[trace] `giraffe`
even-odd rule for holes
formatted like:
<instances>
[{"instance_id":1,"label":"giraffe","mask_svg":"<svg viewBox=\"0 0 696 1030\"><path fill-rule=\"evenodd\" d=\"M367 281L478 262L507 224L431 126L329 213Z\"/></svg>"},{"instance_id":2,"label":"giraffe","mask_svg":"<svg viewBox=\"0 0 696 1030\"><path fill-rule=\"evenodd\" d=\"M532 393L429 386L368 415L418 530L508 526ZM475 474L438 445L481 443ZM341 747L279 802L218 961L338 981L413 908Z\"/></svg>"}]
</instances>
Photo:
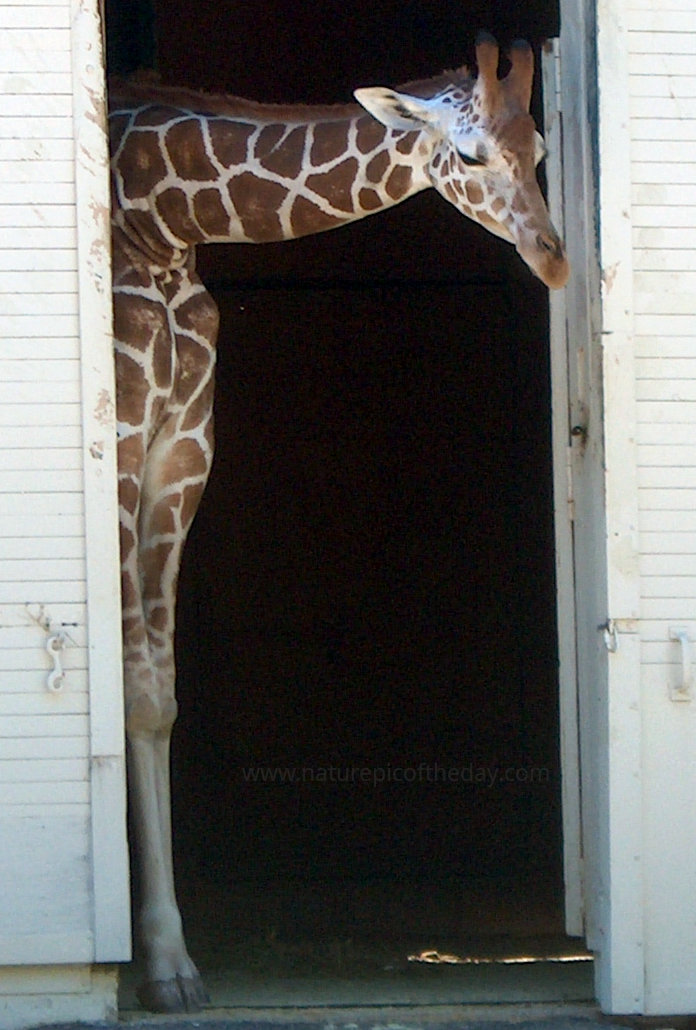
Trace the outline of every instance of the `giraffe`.
<instances>
[{"instance_id":1,"label":"giraffe","mask_svg":"<svg viewBox=\"0 0 696 1030\"><path fill-rule=\"evenodd\" d=\"M521 40L511 46L509 74L498 79L499 50L494 38L483 33L476 42L477 77L464 68L396 90L379 87L356 89L356 105L283 107L144 84L114 84L111 97L113 303L117 397L125 706L130 807L140 872L141 903L137 921L146 969L138 999L153 1011L197 1011L206 1001L205 988L185 945L172 868L169 763L170 736L176 716L174 639L177 580L184 542L204 489L213 456L213 390L218 311L195 271L196 245L213 242L264 243L321 232L383 210L432 185L464 215L514 244L529 268L550 288L561 288L570 274L563 246L551 223L534 171L545 150L529 112L533 72L532 48Z\"/></svg>"}]
</instances>

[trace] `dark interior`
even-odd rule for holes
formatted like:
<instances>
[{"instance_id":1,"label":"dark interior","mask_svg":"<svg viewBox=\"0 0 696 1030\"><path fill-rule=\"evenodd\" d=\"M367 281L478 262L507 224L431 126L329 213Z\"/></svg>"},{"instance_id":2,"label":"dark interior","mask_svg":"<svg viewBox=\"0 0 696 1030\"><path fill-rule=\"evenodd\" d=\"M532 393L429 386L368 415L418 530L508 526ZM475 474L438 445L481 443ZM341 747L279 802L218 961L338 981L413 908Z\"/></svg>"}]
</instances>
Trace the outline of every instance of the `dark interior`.
<instances>
[{"instance_id":1,"label":"dark interior","mask_svg":"<svg viewBox=\"0 0 696 1030\"><path fill-rule=\"evenodd\" d=\"M323 902L292 916L293 931L356 931L360 917L334 901L349 884L386 892L392 900L381 929L412 927L413 935L460 931L460 899L471 883L491 882L518 907L542 891L549 933L563 929L547 295L509 245L488 235L430 190L396 208L335 232L280 245L199 247L199 270L222 311L216 408L217 454L210 484L191 533L181 577L177 641L179 717L174 740L175 846L181 877L206 888L288 884L290 893L318 889ZM356 85L394 85L473 61L473 38L485 27L504 45L522 35L536 46L559 31L554 0L506 1L401 0L292 3L287 0L159 0L152 6L111 1L108 10L111 71L155 63L162 80L270 101L345 102ZM532 110L541 126L538 80ZM303 777L303 782L264 781L262 777ZM419 891L439 902L414 906Z\"/></svg>"}]
</instances>

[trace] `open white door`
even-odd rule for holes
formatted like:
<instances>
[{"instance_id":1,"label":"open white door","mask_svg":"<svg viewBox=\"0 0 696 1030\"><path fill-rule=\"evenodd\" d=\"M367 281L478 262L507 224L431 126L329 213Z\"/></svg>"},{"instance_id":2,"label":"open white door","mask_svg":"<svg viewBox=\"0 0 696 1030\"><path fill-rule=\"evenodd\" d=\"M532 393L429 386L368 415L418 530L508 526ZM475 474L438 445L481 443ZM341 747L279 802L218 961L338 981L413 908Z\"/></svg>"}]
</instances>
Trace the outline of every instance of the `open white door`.
<instances>
[{"instance_id":1,"label":"open white door","mask_svg":"<svg viewBox=\"0 0 696 1030\"><path fill-rule=\"evenodd\" d=\"M597 97L597 37L594 6L579 0L561 0L561 39L548 47L545 62L547 121L551 136L551 163L547 170L554 218L562 199L565 238L572 271L564 295L551 301L557 568L559 599L560 670L567 927L570 934L583 932L595 958L596 995L605 1012L641 1012L643 1007L640 732L637 580L632 537L635 524L635 456L630 453L633 383L625 305L601 292L600 255L613 254L619 269L623 256L606 226L598 226L598 210L626 210L623 198L605 196L597 171L599 153L607 153L608 121L602 122ZM618 163L627 157L628 142L615 138ZM557 159L559 134L562 165Z\"/></svg>"},{"instance_id":2,"label":"open white door","mask_svg":"<svg viewBox=\"0 0 696 1030\"><path fill-rule=\"evenodd\" d=\"M596 249L591 128L588 112L588 68L586 15L581 2L571 2L562 9L562 37L547 44L544 60L545 116L549 147L547 166L549 201L553 219L561 219L571 267L571 279L561 294L551 294L551 350L560 700L567 933L585 936L588 947L596 952L602 944L601 920L596 906L601 895L601 821L598 802L605 773L599 762L603 752L596 699L607 694L607 653L599 626L606 617L606 565L602 556L605 551L601 369L598 335Z\"/></svg>"},{"instance_id":3,"label":"open white door","mask_svg":"<svg viewBox=\"0 0 696 1030\"><path fill-rule=\"evenodd\" d=\"M549 293L550 320L553 474L559 678L560 748L561 754L564 882L566 932L571 936L582 936L584 931L580 797L580 784L575 607L575 584L573 550L573 503L570 474L571 421L569 403L569 381L566 290ZM559 40L547 41L542 54L544 132L547 149L546 167L548 204L553 223L564 237L563 152Z\"/></svg>"}]
</instances>

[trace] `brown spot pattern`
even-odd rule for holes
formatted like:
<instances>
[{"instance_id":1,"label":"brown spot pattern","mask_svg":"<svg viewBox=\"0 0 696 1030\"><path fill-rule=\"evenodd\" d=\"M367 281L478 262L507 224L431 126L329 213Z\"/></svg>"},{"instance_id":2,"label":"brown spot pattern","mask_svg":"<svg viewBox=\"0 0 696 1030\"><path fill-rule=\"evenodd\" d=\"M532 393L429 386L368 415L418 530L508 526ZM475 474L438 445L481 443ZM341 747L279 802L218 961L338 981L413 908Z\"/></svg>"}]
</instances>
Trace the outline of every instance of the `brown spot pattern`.
<instances>
[{"instance_id":1,"label":"brown spot pattern","mask_svg":"<svg viewBox=\"0 0 696 1030\"><path fill-rule=\"evenodd\" d=\"M243 164L247 159L247 149L249 140L255 131L255 126L251 124L241 123L226 119L211 119L208 126L213 152L220 164L227 168Z\"/></svg>"},{"instance_id":2,"label":"brown spot pattern","mask_svg":"<svg viewBox=\"0 0 696 1030\"><path fill-rule=\"evenodd\" d=\"M386 190L389 196L394 200L402 199L408 192L410 188L412 180L412 171L411 166L399 165L392 170L386 183Z\"/></svg>"},{"instance_id":3,"label":"brown spot pattern","mask_svg":"<svg viewBox=\"0 0 696 1030\"><path fill-rule=\"evenodd\" d=\"M135 124L139 127L158 127L166 124L176 117L180 117L181 113L178 109L167 106L153 104L139 111L135 120Z\"/></svg>"},{"instance_id":4,"label":"brown spot pattern","mask_svg":"<svg viewBox=\"0 0 696 1030\"><path fill-rule=\"evenodd\" d=\"M223 204L217 189L204 189L198 191L193 200L193 211L195 218L203 233L208 237L224 235L229 229L229 216Z\"/></svg>"},{"instance_id":5,"label":"brown spot pattern","mask_svg":"<svg viewBox=\"0 0 696 1030\"><path fill-rule=\"evenodd\" d=\"M169 156L177 176L186 181L210 182L217 178L217 170L207 155L200 125L197 120L188 119L172 126L166 133L165 142Z\"/></svg>"},{"instance_id":6,"label":"brown spot pattern","mask_svg":"<svg viewBox=\"0 0 696 1030\"><path fill-rule=\"evenodd\" d=\"M356 139L356 144L359 151L363 154L369 153L382 143L385 138L388 129L369 115L358 120Z\"/></svg>"},{"instance_id":7,"label":"brown spot pattern","mask_svg":"<svg viewBox=\"0 0 696 1030\"><path fill-rule=\"evenodd\" d=\"M262 167L274 173L287 178L294 179L298 176L303 164L306 141L306 129L302 127L297 127L290 132L279 147L260 160Z\"/></svg>"},{"instance_id":8,"label":"brown spot pattern","mask_svg":"<svg viewBox=\"0 0 696 1030\"><path fill-rule=\"evenodd\" d=\"M327 172L307 177L306 184L308 189L327 200L334 207L341 211L353 212L353 204L351 196L351 188L355 179L358 167L357 159L350 157Z\"/></svg>"},{"instance_id":9,"label":"brown spot pattern","mask_svg":"<svg viewBox=\"0 0 696 1030\"><path fill-rule=\"evenodd\" d=\"M498 223L496 219L492 217L487 211L482 211L477 213L477 218L483 225L491 227L492 226L496 226Z\"/></svg>"},{"instance_id":10,"label":"brown spot pattern","mask_svg":"<svg viewBox=\"0 0 696 1030\"><path fill-rule=\"evenodd\" d=\"M115 245L113 251L114 287L117 288L127 286L146 289L150 280L149 273L141 267L126 264L127 259L119 246ZM115 244L119 235L119 231L115 229L113 235Z\"/></svg>"},{"instance_id":11,"label":"brown spot pattern","mask_svg":"<svg viewBox=\"0 0 696 1030\"><path fill-rule=\"evenodd\" d=\"M313 127L313 138L310 153L310 163L314 166L319 166L338 159L347 150L347 132L344 124L330 123L316 123Z\"/></svg>"},{"instance_id":12,"label":"brown spot pattern","mask_svg":"<svg viewBox=\"0 0 696 1030\"><path fill-rule=\"evenodd\" d=\"M162 338L160 345L155 348L152 359L152 366L155 385L162 390L168 390L171 386L173 374L173 356L170 337L168 333L166 339ZM153 408L153 413L158 412L157 417L152 419L155 423L161 413L163 402L161 398Z\"/></svg>"},{"instance_id":13,"label":"brown spot pattern","mask_svg":"<svg viewBox=\"0 0 696 1030\"><path fill-rule=\"evenodd\" d=\"M130 552L135 543L135 538L133 532L122 524L121 522L119 535L120 541L120 549L122 556Z\"/></svg>"},{"instance_id":14,"label":"brown spot pattern","mask_svg":"<svg viewBox=\"0 0 696 1030\"><path fill-rule=\"evenodd\" d=\"M380 183L390 163L390 157L387 150L381 151L370 160L366 168L365 174L368 181L374 183Z\"/></svg>"},{"instance_id":15,"label":"brown spot pattern","mask_svg":"<svg viewBox=\"0 0 696 1030\"><path fill-rule=\"evenodd\" d=\"M178 508L180 503L181 493L178 491L169 494L156 505L151 520L151 531L167 534L173 534L177 532L177 522L173 511Z\"/></svg>"},{"instance_id":16,"label":"brown spot pattern","mask_svg":"<svg viewBox=\"0 0 696 1030\"><path fill-rule=\"evenodd\" d=\"M213 345L216 339L219 326L219 314L217 306L208 293L201 291L188 299L176 308L176 323L184 331L191 330ZM206 350L204 355L200 355L200 364L207 368L210 363L210 351Z\"/></svg>"},{"instance_id":17,"label":"brown spot pattern","mask_svg":"<svg viewBox=\"0 0 696 1030\"><path fill-rule=\"evenodd\" d=\"M177 360L177 366L176 387L174 393L177 404L186 405L197 391L211 371L211 354L209 350L188 337L177 334L176 338Z\"/></svg>"},{"instance_id":18,"label":"brown spot pattern","mask_svg":"<svg viewBox=\"0 0 696 1030\"><path fill-rule=\"evenodd\" d=\"M165 162L160 152L159 138L156 132L146 131L142 132L131 132L127 138L118 159L118 167L123 179L123 187L126 198L131 200L146 197L163 178L167 171Z\"/></svg>"},{"instance_id":19,"label":"brown spot pattern","mask_svg":"<svg viewBox=\"0 0 696 1030\"><path fill-rule=\"evenodd\" d=\"M168 324L166 311L163 305L145 298L137 298L135 304L132 296L116 292L113 299L114 333L116 339L142 351L146 351L157 337L168 332Z\"/></svg>"},{"instance_id":20,"label":"brown spot pattern","mask_svg":"<svg viewBox=\"0 0 696 1030\"><path fill-rule=\"evenodd\" d=\"M119 487L118 492L120 505L131 514L135 513L137 507L139 496L139 490L138 486L134 480L129 478L121 478L119 482Z\"/></svg>"},{"instance_id":21,"label":"brown spot pattern","mask_svg":"<svg viewBox=\"0 0 696 1030\"><path fill-rule=\"evenodd\" d=\"M254 146L254 156L262 162L265 157L275 148L285 134L286 128L283 124L273 124L264 127L260 132Z\"/></svg>"},{"instance_id":22,"label":"brown spot pattern","mask_svg":"<svg viewBox=\"0 0 696 1030\"><path fill-rule=\"evenodd\" d=\"M122 482L126 482L126 477L131 476L136 479L140 476L144 460L144 449L142 437L137 434L118 441L117 447L119 476L122 477Z\"/></svg>"},{"instance_id":23,"label":"brown spot pattern","mask_svg":"<svg viewBox=\"0 0 696 1030\"><path fill-rule=\"evenodd\" d=\"M187 432L193 429L197 429L201 425L209 418L213 403L213 392L214 386L212 375L209 381L188 410L184 419L181 425L182 432Z\"/></svg>"},{"instance_id":24,"label":"brown spot pattern","mask_svg":"<svg viewBox=\"0 0 696 1030\"><path fill-rule=\"evenodd\" d=\"M139 239L139 248L149 262L163 266L168 266L173 254L173 247L161 235L150 211L128 209L123 212L123 221L128 227L128 236Z\"/></svg>"},{"instance_id":25,"label":"brown spot pattern","mask_svg":"<svg viewBox=\"0 0 696 1030\"><path fill-rule=\"evenodd\" d=\"M484 199L484 193L480 184L472 180L467 180L465 186L466 195L471 204L475 206L481 204Z\"/></svg>"},{"instance_id":26,"label":"brown spot pattern","mask_svg":"<svg viewBox=\"0 0 696 1030\"><path fill-rule=\"evenodd\" d=\"M190 244L200 243L205 237L190 215L187 195L180 189L172 187L166 190L157 197L156 204L157 211L168 228L180 239Z\"/></svg>"},{"instance_id":27,"label":"brown spot pattern","mask_svg":"<svg viewBox=\"0 0 696 1030\"><path fill-rule=\"evenodd\" d=\"M123 422L137 426L142 424L145 416L146 402L149 389L143 370L140 365L127 355L116 351L115 359L116 369L116 388L118 417ZM119 468L123 467L119 460ZM122 453L119 447L119 455Z\"/></svg>"},{"instance_id":28,"label":"brown spot pattern","mask_svg":"<svg viewBox=\"0 0 696 1030\"><path fill-rule=\"evenodd\" d=\"M379 196L373 189L364 188L360 190L358 197L361 208L366 211L372 211L376 210L382 206L382 202Z\"/></svg>"},{"instance_id":29,"label":"brown spot pattern","mask_svg":"<svg viewBox=\"0 0 696 1030\"><path fill-rule=\"evenodd\" d=\"M162 542L145 550L141 555L141 570L143 589L143 596L148 597L158 597L161 593L160 584L162 572L171 553L174 545L170 542Z\"/></svg>"},{"instance_id":30,"label":"brown spot pattern","mask_svg":"<svg viewBox=\"0 0 696 1030\"><path fill-rule=\"evenodd\" d=\"M279 184L262 179L250 172L245 172L229 181L228 188L230 197L242 224L245 233L249 239L255 242L277 241L283 238L282 228L277 211L288 192L287 188Z\"/></svg>"},{"instance_id":31,"label":"brown spot pattern","mask_svg":"<svg viewBox=\"0 0 696 1030\"><path fill-rule=\"evenodd\" d=\"M396 150L403 155L407 155L412 152L418 139L418 133L414 132L412 133L408 133L401 138L396 143Z\"/></svg>"},{"instance_id":32,"label":"brown spot pattern","mask_svg":"<svg viewBox=\"0 0 696 1030\"><path fill-rule=\"evenodd\" d=\"M121 578L122 602L122 609L128 609L134 607L138 602L138 593L135 588L132 578L129 572L123 570ZM123 629L130 639L133 634L136 634L135 641L144 636L141 620L137 617L133 617L123 620ZM122 541L122 555L129 552L123 549L124 546Z\"/></svg>"},{"instance_id":33,"label":"brown spot pattern","mask_svg":"<svg viewBox=\"0 0 696 1030\"><path fill-rule=\"evenodd\" d=\"M157 631L162 632L168 627L169 621L169 611L164 603L151 607L148 612L148 624Z\"/></svg>"},{"instance_id":34,"label":"brown spot pattern","mask_svg":"<svg viewBox=\"0 0 696 1030\"><path fill-rule=\"evenodd\" d=\"M326 213L306 198L298 196L293 204L291 212L291 227L294 235L298 237L323 231L343 224L343 219Z\"/></svg>"},{"instance_id":35,"label":"brown spot pattern","mask_svg":"<svg viewBox=\"0 0 696 1030\"><path fill-rule=\"evenodd\" d=\"M203 476L207 473L207 459L197 441L188 437L176 441L171 448L163 465L162 474L166 483L177 483L189 478Z\"/></svg>"},{"instance_id":36,"label":"brown spot pattern","mask_svg":"<svg viewBox=\"0 0 696 1030\"><path fill-rule=\"evenodd\" d=\"M199 484L189 484L184 489L181 510L181 520L183 528L186 529L191 523L195 515L206 483L204 481ZM205 476L205 472L201 474Z\"/></svg>"}]
</instances>

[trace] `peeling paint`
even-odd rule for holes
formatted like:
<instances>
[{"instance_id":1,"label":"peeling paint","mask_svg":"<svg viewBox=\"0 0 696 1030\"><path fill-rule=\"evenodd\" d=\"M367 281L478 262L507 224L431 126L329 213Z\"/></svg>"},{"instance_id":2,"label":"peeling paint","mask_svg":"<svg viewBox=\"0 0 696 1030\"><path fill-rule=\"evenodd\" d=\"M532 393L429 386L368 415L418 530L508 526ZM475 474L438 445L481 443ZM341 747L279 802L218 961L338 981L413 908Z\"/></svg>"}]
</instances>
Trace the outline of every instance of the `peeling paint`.
<instances>
[{"instance_id":1,"label":"peeling paint","mask_svg":"<svg viewBox=\"0 0 696 1030\"><path fill-rule=\"evenodd\" d=\"M615 263L602 271L602 275L601 277L605 287L606 293L609 294L613 286L621 262L615 262Z\"/></svg>"},{"instance_id":2,"label":"peeling paint","mask_svg":"<svg viewBox=\"0 0 696 1030\"><path fill-rule=\"evenodd\" d=\"M31 622L36 623L43 631L49 631L52 623L52 621L43 604L36 604L26 603L25 610Z\"/></svg>"},{"instance_id":3,"label":"peeling paint","mask_svg":"<svg viewBox=\"0 0 696 1030\"><path fill-rule=\"evenodd\" d=\"M85 111L85 117L96 124L102 129L106 125L106 108L104 94L99 90L88 87L86 87L86 91L91 103L91 110Z\"/></svg>"},{"instance_id":4,"label":"peeling paint","mask_svg":"<svg viewBox=\"0 0 696 1030\"><path fill-rule=\"evenodd\" d=\"M114 412L114 405L108 390L102 389L99 394L97 403L94 410L94 416L96 421L103 425L110 425L112 421Z\"/></svg>"},{"instance_id":5,"label":"peeling paint","mask_svg":"<svg viewBox=\"0 0 696 1030\"><path fill-rule=\"evenodd\" d=\"M105 247L109 239L110 211L108 206L93 199L89 206L95 226L99 235L94 240L92 246L92 251L101 250Z\"/></svg>"}]
</instances>

